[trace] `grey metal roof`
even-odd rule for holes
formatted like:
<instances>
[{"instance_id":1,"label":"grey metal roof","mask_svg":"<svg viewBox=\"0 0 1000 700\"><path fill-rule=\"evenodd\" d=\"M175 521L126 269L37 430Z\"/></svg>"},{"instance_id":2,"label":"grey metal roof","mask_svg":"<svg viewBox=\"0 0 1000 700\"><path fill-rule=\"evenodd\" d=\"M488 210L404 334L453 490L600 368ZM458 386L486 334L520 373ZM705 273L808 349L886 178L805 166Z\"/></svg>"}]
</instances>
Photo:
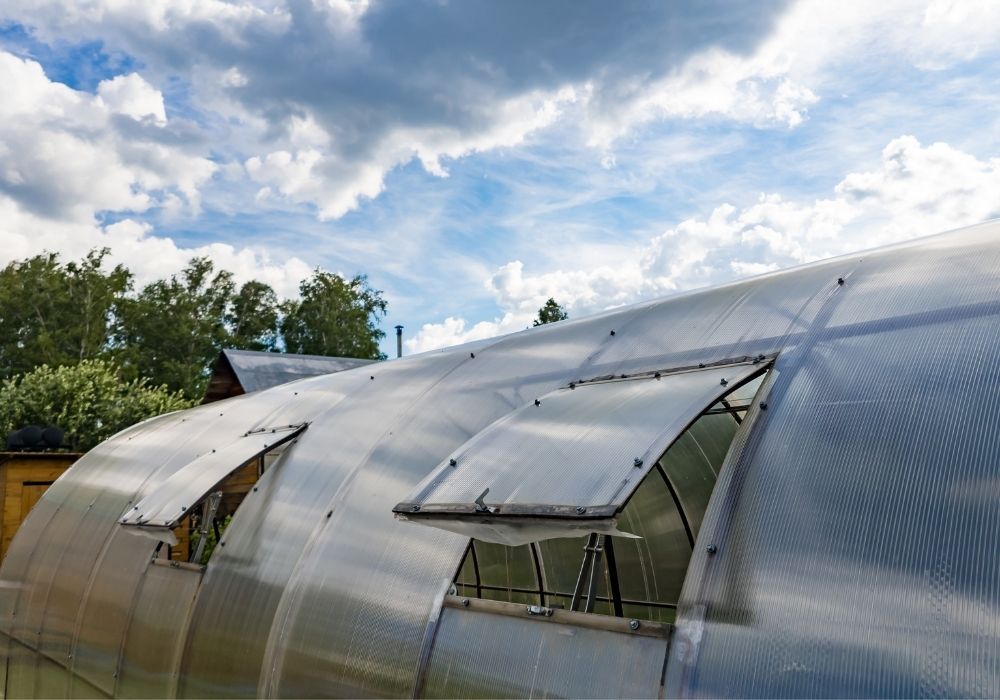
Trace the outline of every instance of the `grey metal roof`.
<instances>
[{"instance_id":1,"label":"grey metal roof","mask_svg":"<svg viewBox=\"0 0 1000 700\"><path fill-rule=\"evenodd\" d=\"M1000 224L992 223L373 366L371 370L327 375L156 418L116 435L87 454L50 488L20 529L0 570L0 649L6 648L6 696L410 696L565 696L600 695L798 697L1000 696L1000 442L1000 370ZM760 357L774 357L764 400L752 405L724 460L690 553L666 660L666 640L620 619L574 634L580 614L557 610L549 627L518 609L518 617L493 618L496 601L478 600L466 609L444 594L468 551L469 537L396 519L392 512L435 468L504 416L574 382ZM212 450L223 456L242 434L309 424L246 496L204 572L151 564L156 541L119 521L136 503L170 486L172 476ZM548 468L525 461L525 475Z\"/></svg>"},{"instance_id":2,"label":"grey metal roof","mask_svg":"<svg viewBox=\"0 0 1000 700\"><path fill-rule=\"evenodd\" d=\"M221 352L229 362L245 392L250 393L266 389L299 379L333 373L372 363L374 360L285 353L260 352L244 350L225 349Z\"/></svg>"}]
</instances>

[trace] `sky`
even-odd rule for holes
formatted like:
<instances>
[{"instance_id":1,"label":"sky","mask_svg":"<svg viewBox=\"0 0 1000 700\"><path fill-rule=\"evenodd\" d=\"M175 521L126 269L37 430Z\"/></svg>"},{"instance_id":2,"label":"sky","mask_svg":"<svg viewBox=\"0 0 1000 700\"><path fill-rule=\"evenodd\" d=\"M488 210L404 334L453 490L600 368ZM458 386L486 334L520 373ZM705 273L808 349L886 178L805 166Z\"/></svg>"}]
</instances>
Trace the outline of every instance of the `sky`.
<instances>
[{"instance_id":1,"label":"sky","mask_svg":"<svg viewBox=\"0 0 1000 700\"><path fill-rule=\"evenodd\" d=\"M192 257L206 255L241 280L261 279L289 298L316 266L348 276L363 273L388 301L384 352L394 355L393 325L405 326L405 352L412 353L524 329L551 296L573 317L1000 217L1000 3L991 0L769 1L702 0L598 2L575 0L5 0L0 6L0 265L48 250L72 260L103 246L135 272L139 284L175 273Z\"/></svg>"}]
</instances>

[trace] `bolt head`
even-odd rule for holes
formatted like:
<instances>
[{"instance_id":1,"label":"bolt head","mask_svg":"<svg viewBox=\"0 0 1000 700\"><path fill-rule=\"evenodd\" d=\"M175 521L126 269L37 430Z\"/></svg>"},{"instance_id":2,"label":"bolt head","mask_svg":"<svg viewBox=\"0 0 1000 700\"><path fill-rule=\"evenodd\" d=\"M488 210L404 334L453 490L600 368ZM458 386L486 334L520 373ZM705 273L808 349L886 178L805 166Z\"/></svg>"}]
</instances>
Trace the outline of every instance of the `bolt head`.
<instances>
[{"instance_id":1,"label":"bolt head","mask_svg":"<svg viewBox=\"0 0 1000 700\"><path fill-rule=\"evenodd\" d=\"M633 463L634 467L638 468L642 467L643 463L643 460L638 457L635 457Z\"/></svg>"},{"instance_id":2,"label":"bolt head","mask_svg":"<svg viewBox=\"0 0 1000 700\"><path fill-rule=\"evenodd\" d=\"M413 505L411 508L412 512L418 512L420 509L420 505Z\"/></svg>"},{"instance_id":3,"label":"bolt head","mask_svg":"<svg viewBox=\"0 0 1000 700\"><path fill-rule=\"evenodd\" d=\"M582 506L580 506L575 509L577 514L582 514L586 512L586 508Z\"/></svg>"},{"instance_id":4,"label":"bolt head","mask_svg":"<svg viewBox=\"0 0 1000 700\"><path fill-rule=\"evenodd\" d=\"M706 546L706 552L710 555L714 555L718 550L717 551L717 546L714 544L710 544Z\"/></svg>"},{"instance_id":5,"label":"bolt head","mask_svg":"<svg viewBox=\"0 0 1000 700\"><path fill-rule=\"evenodd\" d=\"M457 466L457 460L453 458L452 457L449 461L449 466L453 467Z\"/></svg>"},{"instance_id":6,"label":"bolt head","mask_svg":"<svg viewBox=\"0 0 1000 700\"><path fill-rule=\"evenodd\" d=\"M462 600L462 604L464 607L468 607L470 604L469 598L468 600L467 598Z\"/></svg>"},{"instance_id":7,"label":"bolt head","mask_svg":"<svg viewBox=\"0 0 1000 700\"><path fill-rule=\"evenodd\" d=\"M629 621L629 627L631 630L635 630L639 629L640 625L640 624L639 620L633 619Z\"/></svg>"},{"instance_id":8,"label":"bolt head","mask_svg":"<svg viewBox=\"0 0 1000 700\"><path fill-rule=\"evenodd\" d=\"M769 405L765 402L761 402L759 405L761 410L767 410L768 406Z\"/></svg>"}]
</instances>

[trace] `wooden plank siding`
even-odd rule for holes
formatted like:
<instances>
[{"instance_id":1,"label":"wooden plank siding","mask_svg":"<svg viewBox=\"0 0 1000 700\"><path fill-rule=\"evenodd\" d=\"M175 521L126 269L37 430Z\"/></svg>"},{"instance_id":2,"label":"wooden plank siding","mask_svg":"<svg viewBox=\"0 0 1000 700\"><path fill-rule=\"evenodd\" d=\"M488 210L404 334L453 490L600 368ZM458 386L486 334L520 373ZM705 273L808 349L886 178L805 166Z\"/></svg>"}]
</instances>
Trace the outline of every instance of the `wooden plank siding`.
<instances>
[{"instance_id":1,"label":"wooden plank siding","mask_svg":"<svg viewBox=\"0 0 1000 700\"><path fill-rule=\"evenodd\" d=\"M65 472L80 455L75 453L41 453L20 452L16 453L0 453L0 497L3 509L0 519L0 559L5 556L11 541L22 523L36 503L42 498L48 487Z\"/></svg>"}]
</instances>

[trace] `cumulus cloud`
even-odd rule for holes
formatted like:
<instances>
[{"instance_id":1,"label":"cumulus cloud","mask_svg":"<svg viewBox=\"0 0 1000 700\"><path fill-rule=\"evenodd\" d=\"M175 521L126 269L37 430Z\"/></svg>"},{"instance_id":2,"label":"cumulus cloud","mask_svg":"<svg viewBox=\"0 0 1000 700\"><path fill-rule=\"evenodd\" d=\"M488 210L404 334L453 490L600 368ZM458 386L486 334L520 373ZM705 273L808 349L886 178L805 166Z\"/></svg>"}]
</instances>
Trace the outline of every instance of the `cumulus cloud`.
<instances>
[{"instance_id":1,"label":"cumulus cloud","mask_svg":"<svg viewBox=\"0 0 1000 700\"><path fill-rule=\"evenodd\" d=\"M162 94L136 73L121 75L102 81L98 86L98 95L111 112L127 115L138 121L150 119L158 126L164 126L166 122L166 114Z\"/></svg>"},{"instance_id":2,"label":"cumulus cloud","mask_svg":"<svg viewBox=\"0 0 1000 700\"><path fill-rule=\"evenodd\" d=\"M109 46L140 58L159 76L186 76L200 105L238 126L247 175L267 189L266 195L314 205L321 218L336 218L382 192L388 171L416 159L430 175L446 177L448 160L515 144L556 121L569 107L587 112L644 100L645 86L663 84L661 91L682 88L669 76L689 58L702 52L737 57L749 53L766 35L787 0L768 0L743 7L724 0L638 5L562 2L495 3L490 1L381 3L355 2L278 2L272 3L171 0L143 3L92 0L67 7L57 0L10 0L2 11L8 18L29 22L42 40L100 38ZM125 114L162 121L162 113L122 77L105 90ZM689 85L678 112L694 116L704 111L706 97ZM319 137L304 146L295 126L305 121ZM782 86L788 104L808 101L809 94ZM797 105L778 121L795 121Z\"/></svg>"},{"instance_id":3,"label":"cumulus cloud","mask_svg":"<svg viewBox=\"0 0 1000 700\"><path fill-rule=\"evenodd\" d=\"M46 219L25 211L9 199L0 197L0 237L4 244L0 249L0 265L47 251L58 252L64 260L78 259L94 248L110 247L109 264L123 263L135 274L137 285L142 285L180 271L192 257L209 257L219 269L231 270L239 283L256 278L269 284L280 294L287 297L297 295L299 282L311 273L311 266L298 257L278 258L265 249L251 246L240 247L219 243L185 247L166 237L154 235L150 225L134 219L126 219L104 226L84 221Z\"/></svg>"},{"instance_id":4,"label":"cumulus cloud","mask_svg":"<svg viewBox=\"0 0 1000 700\"><path fill-rule=\"evenodd\" d=\"M142 212L160 203L166 195L179 195L196 208L199 188L216 169L210 160L177 147L164 140L166 121L162 95L135 73L99 83L97 96L49 80L38 63L0 51L0 81L4 86L4 99L0 101L0 195L44 218L90 220L100 210ZM120 123L121 117L134 125Z\"/></svg>"},{"instance_id":5,"label":"cumulus cloud","mask_svg":"<svg viewBox=\"0 0 1000 700\"><path fill-rule=\"evenodd\" d=\"M1000 25L998 4L981 0L868 0L732 3L725 0L639 4L465 1L386 3L344 0L329 2L178 0L136 3L96 0L67 5L59 0L8 0L1 15L30 23L42 39L94 39L144 60L159 76L184 76L200 106L225 119L240 137L239 154L247 176L261 185L261 202L276 198L315 206L321 219L337 218L383 191L388 171L416 159L430 175L445 176L451 159L520 143L560 119L579 125L601 164L613 168L615 143L638 126L657 120L720 118L764 127L793 128L802 123L830 85L837 83L837 66L844 58L870 53L873 46L930 70L972 58L992 46ZM131 76L119 76L104 88L103 99L122 113L163 123L163 106ZM311 138L303 140L300 125L310 124Z\"/></svg>"},{"instance_id":6,"label":"cumulus cloud","mask_svg":"<svg viewBox=\"0 0 1000 700\"><path fill-rule=\"evenodd\" d=\"M940 142L923 147L913 136L901 136L884 147L878 168L848 174L836 185L830 197L809 201L787 200L777 193L761 194L756 202L742 208L722 203L705 217L685 220L631 251L631 262L621 266L525 274L523 262L513 261L501 267L487 282L503 312L501 318L469 327L461 318L448 318L445 322L426 324L406 344L410 351L422 351L525 328L548 297L556 299L577 315L829 257L921 236L1000 217L1000 158L980 159Z\"/></svg>"},{"instance_id":7,"label":"cumulus cloud","mask_svg":"<svg viewBox=\"0 0 1000 700\"><path fill-rule=\"evenodd\" d=\"M825 90L839 84L842 64L865 56L877 61L891 56L927 70L942 69L995 49L995 38L1000 29L1000 4L984 0L884 0L874 3L864 0L845 0L834 4L823 0L799 0L778 17L771 32L751 51L741 53L722 47L709 47L693 54L677 68L661 76L636 76L620 85L613 101L597 95L584 116L591 145L607 150L638 125L662 119L722 118L764 127L796 127L808 117L809 108L821 100Z\"/></svg>"},{"instance_id":8,"label":"cumulus cloud","mask_svg":"<svg viewBox=\"0 0 1000 700\"><path fill-rule=\"evenodd\" d=\"M113 260L127 263L141 283L176 272L193 256L207 255L242 279L259 278L288 295L296 293L298 281L309 274L309 266L297 258L276 262L265 251L219 244L183 248L169 239L153 236L149 225L134 218L154 207L197 209L200 188L217 169L214 163L171 141L161 93L135 73L100 82L95 95L49 80L38 63L0 51L0 81L4 86L4 99L0 100L0 245L0 265L47 250L59 252L67 259L80 257L93 247L111 247ZM102 227L97 214L109 211L127 214L123 220Z\"/></svg>"}]
</instances>

